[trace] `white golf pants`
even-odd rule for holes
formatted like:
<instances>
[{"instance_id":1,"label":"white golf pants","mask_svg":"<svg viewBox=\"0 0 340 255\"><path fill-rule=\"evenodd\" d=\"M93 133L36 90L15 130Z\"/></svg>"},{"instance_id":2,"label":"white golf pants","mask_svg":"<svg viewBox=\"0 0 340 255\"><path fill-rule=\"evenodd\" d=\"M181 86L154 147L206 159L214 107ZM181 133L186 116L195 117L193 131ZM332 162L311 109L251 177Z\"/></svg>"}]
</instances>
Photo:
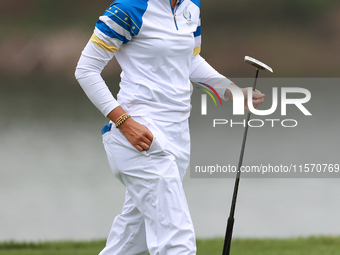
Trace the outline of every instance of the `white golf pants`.
<instances>
[{"instance_id":1,"label":"white golf pants","mask_svg":"<svg viewBox=\"0 0 340 255\"><path fill-rule=\"evenodd\" d=\"M112 129L103 135L103 141L111 169L115 175L126 187L126 199L121 214L115 218L105 247L99 255L145 255L149 253L153 255L196 255L196 244L193 226L183 188L182 181L189 163L190 145L189 129L187 120L179 123L157 121L142 117L134 117L135 120L144 125L152 132L154 138L149 150L141 152L134 148L121 132L113 125Z\"/></svg>"}]
</instances>

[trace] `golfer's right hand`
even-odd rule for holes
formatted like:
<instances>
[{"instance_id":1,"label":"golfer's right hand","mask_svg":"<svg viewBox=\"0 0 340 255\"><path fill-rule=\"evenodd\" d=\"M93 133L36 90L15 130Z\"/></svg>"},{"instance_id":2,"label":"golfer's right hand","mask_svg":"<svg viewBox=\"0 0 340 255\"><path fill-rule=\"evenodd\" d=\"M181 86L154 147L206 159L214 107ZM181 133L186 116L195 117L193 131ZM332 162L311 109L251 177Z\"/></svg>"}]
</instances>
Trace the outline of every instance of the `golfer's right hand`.
<instances>
[{"instance_id":1,"label":"golfer's right hand","mask_svg":"<svg viewBox=\"0 0 340 255\"><path fill-rule=\"evenodd\" d=\"M122 123L119 127L119 128L122 132L126 138L138 151L142 151L147 150L149 149L153 139L153 135L152 134L147 127L137 122L130 117Z\"/></svg>"},{"instance_id":2,"label":"golfer's right hand","mask_svg":"<svg viewBox=\"0 0 340 255\"><path fill-rule=\"evenodd\" d=\"M256 91L252 91L252 103L254 108L257 109L259 105L263 103L265 95L261 93L262 92L256 89L254 90ZM241 89L244 95L244 106L247 111L247 112L251 113L248 106L248 88L243 88Z\"/></svg>"}]
</instances>

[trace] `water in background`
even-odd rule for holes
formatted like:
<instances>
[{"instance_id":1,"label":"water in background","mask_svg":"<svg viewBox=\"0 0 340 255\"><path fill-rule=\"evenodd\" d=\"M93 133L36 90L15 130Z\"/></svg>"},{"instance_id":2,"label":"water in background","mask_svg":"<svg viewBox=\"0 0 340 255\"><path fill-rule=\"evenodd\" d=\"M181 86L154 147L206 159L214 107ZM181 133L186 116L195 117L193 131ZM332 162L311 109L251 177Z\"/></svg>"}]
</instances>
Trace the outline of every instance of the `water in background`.
<instances>
[{"instance_id":1,"label":"water in background","mask_svg":"<svg viewBox=\"0 0 340 255\"><path fill-rule=\"evenodd\" d=\"M56 80L38 80L32 81L8 82L7 86L2 86L0 99L0 240L32 241L64 239L73 239L77 240L105 238L108 233L114 216L120 212L124 197L124 187L111 174L101 140L100 129L107 121L92 105L75 82ZM338 216L340 212L340 179L241 179L234 230L234 237L287 237L317 235L340 235L340 230ZM339 121L339 87L335 85L330 87L311 86L312 99L308 106L313 115L313 119L303 122L298 134L292 137L278 135L275 141L276 146L283 145L287 155L301 156L304 163L339 163L339 139L338 135ZM234 179L192 179L188 174L184 181L188 201L198 237L223 237L229 211ZM245 159L249 162L261 156L284 158L285 154L272 153L274 147L267 148L275 134L257 130L250 130ZM199 110L194 109L191 124L192 137L202 137L206 135L204 126L200 124ZM235 162L233 147L238 155L242 133L241 129L238 136L231 138L227 141L235 146L227 147L224 143L214 146L216 152L226 148ZM324 158L327 162L314 162L315 155L319 155L318 160ZM222 137L225 131L219 129L215 135ZM193 107L201 107L197 101ZM201 147L207 143L203 139Z\"/></svg>"}]
</instances>

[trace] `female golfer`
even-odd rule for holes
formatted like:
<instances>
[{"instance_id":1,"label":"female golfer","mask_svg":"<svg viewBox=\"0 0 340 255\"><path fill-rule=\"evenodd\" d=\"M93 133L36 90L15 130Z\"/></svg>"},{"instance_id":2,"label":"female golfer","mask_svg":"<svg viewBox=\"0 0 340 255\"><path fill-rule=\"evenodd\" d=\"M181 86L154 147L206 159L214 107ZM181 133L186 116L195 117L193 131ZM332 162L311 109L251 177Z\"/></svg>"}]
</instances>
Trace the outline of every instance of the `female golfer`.
<instances>
[{"instance_id":1,"label":"female golfer","mask_svg":"<svg viewBox=\"0 0 340 255\"><path fill-rule=\"evenodd\" d=\"M92 36L82 53L76 69L76 78L91 101L111 122L102 129L103 140L109 163L114 174L126 186L126 199L121 214L115 218L106 245L99 255L129 255L144 254L179 255L196 254L195 234L183 188L182 181L189 163L190 145L188 119L190 112L191 80L196 82L203 81L213 87L218 81L229 85L233 83L218 73L199 55L201 39L200 0L115 0L97 22ZM114 56L122 68L120 90L116 100L101 77L101 71ZM263 95L257 90L253 95L253 102L255 106L263 102ZM220 96L225 100L231 97L230 89L216 89Z\"/></svg>"}]
</instances>

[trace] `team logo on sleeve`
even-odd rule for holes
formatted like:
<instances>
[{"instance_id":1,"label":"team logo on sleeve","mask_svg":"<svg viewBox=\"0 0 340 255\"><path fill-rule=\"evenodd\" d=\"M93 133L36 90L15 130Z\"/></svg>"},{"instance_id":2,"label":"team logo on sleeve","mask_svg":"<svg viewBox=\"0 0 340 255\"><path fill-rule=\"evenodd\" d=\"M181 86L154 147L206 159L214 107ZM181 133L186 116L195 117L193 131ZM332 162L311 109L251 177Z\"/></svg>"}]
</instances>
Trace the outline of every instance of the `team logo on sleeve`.
<instances>
[{"instance_id":1,"label":"team logo on sleeve","mask_svg":"<svg viewBox=\"0 0 340 255\"><path fill-rule=\"evenodd\" d=\"M186 6L184 13L183 14L184 18L187 20L187 24L189 27L194 24L193 23L191 20L191 14L188 10Z\"/></svg>"}]
</instances>

